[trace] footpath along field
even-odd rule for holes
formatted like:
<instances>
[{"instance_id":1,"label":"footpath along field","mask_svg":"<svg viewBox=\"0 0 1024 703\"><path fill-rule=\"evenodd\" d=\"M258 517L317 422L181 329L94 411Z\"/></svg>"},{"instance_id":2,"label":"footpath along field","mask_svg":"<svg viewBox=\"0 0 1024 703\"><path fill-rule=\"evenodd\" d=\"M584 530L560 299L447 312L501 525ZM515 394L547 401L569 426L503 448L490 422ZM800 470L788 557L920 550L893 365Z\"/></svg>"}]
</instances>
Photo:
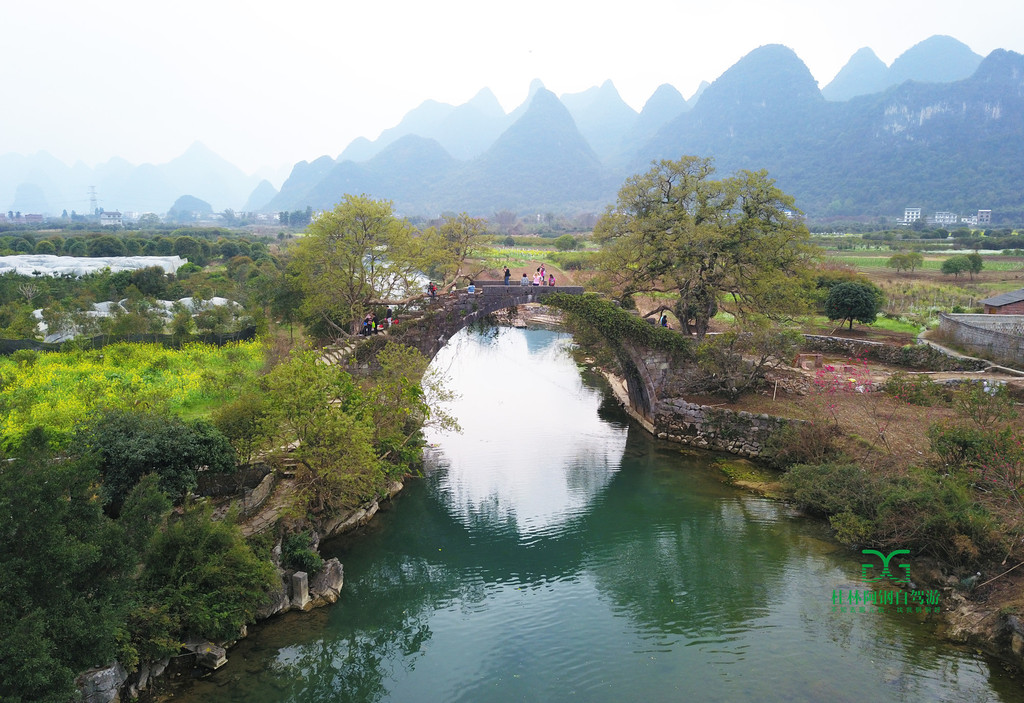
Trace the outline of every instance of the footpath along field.
<instances>
[{"instance_id":1,"label":"footpath along field","mask_svg":"<svg viewBox=\"0 0 1024 703\"><path fill-rule=\"evenodd\" d=\"M258 373L264 362L263 343L254 341L220 346L189 344L177 350L151 344L114 344L98 350L42 353L24 350L0 359L0 446L7 448L16 445L29 430L37 426L46 431L52 444L59 446L70 440L77 424L98 408L163 407L186 419L203 416L232 396Z\"/></svg>"}]
</instances>

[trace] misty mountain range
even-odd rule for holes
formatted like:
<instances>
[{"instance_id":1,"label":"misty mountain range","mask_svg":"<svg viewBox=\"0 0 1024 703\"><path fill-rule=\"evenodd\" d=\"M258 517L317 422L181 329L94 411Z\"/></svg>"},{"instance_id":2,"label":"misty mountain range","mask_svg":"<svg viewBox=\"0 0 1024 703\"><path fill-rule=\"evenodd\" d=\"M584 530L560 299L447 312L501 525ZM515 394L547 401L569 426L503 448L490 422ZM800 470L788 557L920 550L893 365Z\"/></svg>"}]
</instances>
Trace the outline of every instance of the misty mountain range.
<instances>
[{"instance_id":1,"label":"misty mountain range","mask_svg":"<svg viewBox=\"0 0 1024 703\"><path fill-rule=\"evenodd\" d=\"M647 168L651 160L692 154L713 157L722 176L740 169L765 169L810 217L894 215L911 205L930 210L972 211L991 208L995 219L1024 216L1024 56L1000 49L983 58L951 37L933 37L912 47L887 68L870 49L859 50L829 84L820 89L804 63L788 48L774 44L754 50L688 100L669 84L658 88L639 113L624 102L610 81L580 93L555 96L535 80L525 103L506 115L488 88L460 107L427 100L374 140L356 139L336 158L325 156L296 164L279 193L268 182L258 183L198 144L170 164L135 166L115 159L92 172L82 165L70 168L49 157L0 156L0 202L14 202L22 212L58 211L70 191L82 203L88 185L95 184L107 209L163 212L183 192L198 196L218 210L273 211L332 207L343 193L364 193L394 201L398 212L432 216L444 211L464 211L483 216L505 209L521 212L599 212L614 196L624 177Z\"/></svg>"}]
</instances>

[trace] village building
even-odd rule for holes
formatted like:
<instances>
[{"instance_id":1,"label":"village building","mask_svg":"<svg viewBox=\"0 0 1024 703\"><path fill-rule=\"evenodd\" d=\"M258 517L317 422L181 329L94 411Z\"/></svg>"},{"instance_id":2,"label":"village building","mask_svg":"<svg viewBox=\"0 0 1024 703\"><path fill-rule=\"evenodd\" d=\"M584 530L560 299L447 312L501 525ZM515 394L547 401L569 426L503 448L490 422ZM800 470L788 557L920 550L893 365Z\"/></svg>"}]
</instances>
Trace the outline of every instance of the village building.
<instances>
[{"instance_id":1,"label":"village building","mask_svg":"<svg viewBox=\"0 0 1024 703\"><path fill-rule=\"evenodd\" d=\"M988 298L980 301L984 308L985 314L1024 314L1024 288L1018 290L1005 293Z\"/></svg>"}]
</instances>

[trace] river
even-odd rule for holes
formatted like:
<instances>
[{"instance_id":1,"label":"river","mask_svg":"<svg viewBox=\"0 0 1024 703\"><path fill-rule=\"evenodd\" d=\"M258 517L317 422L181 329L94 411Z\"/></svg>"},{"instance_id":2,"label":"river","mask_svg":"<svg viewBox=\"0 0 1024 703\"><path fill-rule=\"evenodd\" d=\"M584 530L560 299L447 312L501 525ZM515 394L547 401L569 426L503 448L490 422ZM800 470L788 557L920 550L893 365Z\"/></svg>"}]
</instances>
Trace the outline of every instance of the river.
<instances>
[{"instance_id":1,"label":"river","mask_svg":"<svg viewBox=\"0 0 1024 703\"><path fill-rule=\"evenodd\" d=\"M993 660L937 639L932 624L887 605L886 612L839 612L834 594L871 591L859 578L863 557L833 543L823 523L799 516L789 507L724 485L712 465L714 455L688 452L654 439L630 423L597 379L582 377L566 350L571 338L551 331L501 328L484 333L463 331L433 361L461 397L450 405L464 432L432 436L427 470L360 532L324 544L323 552L344 562L346 584L336 606L304 614L290 614L259 626L230 652L228 665L174 695L177 701L314 702L325 701L666 701L1024 701L1024 689Z\"/></svg>"}]
</instances>

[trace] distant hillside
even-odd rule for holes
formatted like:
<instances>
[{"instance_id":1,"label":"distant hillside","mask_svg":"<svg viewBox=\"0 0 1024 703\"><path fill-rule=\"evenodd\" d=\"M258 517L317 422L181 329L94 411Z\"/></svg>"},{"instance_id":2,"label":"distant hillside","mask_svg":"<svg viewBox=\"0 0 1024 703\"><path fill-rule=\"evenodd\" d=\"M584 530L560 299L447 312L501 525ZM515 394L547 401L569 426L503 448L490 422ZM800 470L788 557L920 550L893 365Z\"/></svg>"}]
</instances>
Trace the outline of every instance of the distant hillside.
<instances>
[{"instance_id":1,"label":"distant hillside","mask_svg":"<svg viewBox=\"0 0 1024 703\"><path fill-rule=\"evenodd\" d=\"M26 211L59 216L62 209L86 214L91 210L90 187L96 187L97 206L109 210L163 213L168 204L183 192L197 193L218 211L230 208L240 211L258 181L197 142L178 157L164 164L133 165L122 159L115 158L92 169L80 163L71 168L43 151L28 158L11 154L0 156L0 209L19 209L10 207L17 199L32 207ZM25 193L34 193L28 201Z\"/></svg>"},{"instance_id":2,"label":"distant hillside","mask_svg":"<svg viewBox=\"0 0 1024 703\"><path fill-rule=\"evenodd\" d=\"M270 205L271 209L329 208L346 193L362 193L394 201L399 212L434 214L453 209L489 214L504 208L562 208L568 203L586 203L595 208L602 197L602 170L600 162L580 133L566 107L550 92L539 87L523 113L482 155L468 162L457 161L434 140L408 134L368 161L334 163L325 157L311 164L299 164Z\"/></svg>"},{"instance_id":3,"label":"distant hillside","mask_svg":"<svg viewBox=\"0 0 1024 703\"><path fill-rule=\"evenodd\" d=\"M911 203L928 211L993 209L995 218L1024 217L1018 186L1024 175L1024 86L1024 61L1019 54L997 50L978 65L967 47L948 37L933 37L909 49L887 69L870 49L860 50L827 89L834 99L869 89L873 80L899 83L847 100L826 100L804 63L787 47L772 44L752 51L687 102L672 85L659 86L639 115L623 103L611 82L558 100L537 81L531 84L531 99L508 116L512 123L487 150L469 160L458 160L444 144L405 134L402 147L359 164L322 157L311 164L299 163L273 203L276 209L328 208L346 192L363 192L394 200L402 212L433 215L451 209L487 216L500 208L521 211L599 211L629 174L647 170L651 161L690 154L714 157L719 173L765 169L810 217L896 215ZM459 109L451 107L432 129Z\"/></svg>"},{"instance_id":4,"label":"distant hillside","mask_svg":"<svg viewBox=\"0 0 1024 703\"><path fill-rule=\"evenodd\" d=\"M252 192L243 207L243 212L265 212L267 204L277 195L278 191L268 180L262 180Z\"/></svg>"},{"instance_id":5,"label":"distant hillside","mask_svg":"<svg viewBox=\"0 0 1024 703\"><path fill-rule=\"evenodd\" d=\"M720 171L730 172L740 168L767 169L782 189L796 196L798 207L815 217L895 214L911 203L930 211L947 210L969 213L980 208L992 209L997 216L1024 217L1019 188L1024 170L1024 56L998 49L985 59L971 78L950 84L907 82L881 93L838 103L826 102L809 92L809 75L789 49L767 47L751 53L708 88L696 107L669 124L645 147L635 165L669 154L701 154L715 157Z\"/></svg>"},{"instance_id":6,"label":"distant hillside","mask_svg":"<svg viewBox=\"0 0 1024 703\"><path fill-rule=\"evenodd\" d=\"M456 209L487 213L503 209L557 209L569 204L595 204L603 198L601 183L602 171L600 162L577 128L569 112L553 93L542 88L535 93L525 113L484 154L448 179L437 194Z\"/></svg>"},{"instance_id":7,"label":"distant hillside","mask_svg":"<svg viewBox=\"0 0 1024 703\"><path fill-rule=\"evenodd\" d=\"M426 101L406 115L397 126L383 131L378 139L372 142L362 137L353 141L339 156L338 161L367 161L404 136L413 135L435 140L452 155L460 159L473 158L486 150L509 124L509 120L491 91L485 87L469 102L457 107L431 100Z\"/></svg>"},{"instance_id":8,"label":"distant hillside","mask_svg":"<svg viewBox=\"0 0 1024 703\"><path fill-rule=\"evenodd\" d=\"M638 113L624 102L610 80L601 85L576 94L568 94L561 96L561 102L573 118L580 133L600 159L604 160L622 149L626 138L635 125L639 117Z\"/></svg>"},{"instance_id":9,"label":"distant hillside","mask_svg":"<svg viewBox=\"0 0 1024 703\"><path fill-rule=\"evenodd\" d=\"M915 45L902 54L887 68L871 49L865 47L856 52L831 82L822 89L822 93L828 100L841 101L863 95L878 93L909 80L927 83L946 83L966 79L976 71L983 58L958 40L947 36L933 36Z\"/></svg>"},{"instance_id":10,"label":"distant hillside","mask_svg":"<svg viewBox=\"0 0 1024 703\"><path fill-rule=\"evenodd\" d=\"M720 174L765 169L811 218L897 215L908 205L967 213L991 208L995 222L1024 221L1024 60L1019 54L999 49L983 59L952 37L936 36L912 46L887 68L869 48L861 49L823 90L793 51L781 45L763 46L751 52L688 100L669 84L658 86L639 114L624 102L611 82L559 99L534 79L525 102L506 115L488 88L459 107L427 100L374 140L356 139L336 159L326 155L296 164L279 191L242 173L198 143L168 164L135 166L117 158L92 170L79 163L71 169L43 152L30 157L0 154L0 210L45 208L89 211L88 185L97 185L100 208L158 212L181 193L192 193L214 209L289 211L331 207L347 192L392 200L404 214L434 216L449 210L487 216L505 208L522 213L601 211L627 176L648 169L651 161L693 155L713 157Z\"/></svg>"},{"instance_id":11,"label":"distant hillside","mask_svg":"<svg viewBox=\"0 0 1024 703\"><path fill-rule=\"evenodd\" d=\"M867 46L857 51L829 84L822 89L822 93L825 98L832 101L844 101L857 96L880 92L888 86L888 66Z\"/></svg>"}]
</instances>

